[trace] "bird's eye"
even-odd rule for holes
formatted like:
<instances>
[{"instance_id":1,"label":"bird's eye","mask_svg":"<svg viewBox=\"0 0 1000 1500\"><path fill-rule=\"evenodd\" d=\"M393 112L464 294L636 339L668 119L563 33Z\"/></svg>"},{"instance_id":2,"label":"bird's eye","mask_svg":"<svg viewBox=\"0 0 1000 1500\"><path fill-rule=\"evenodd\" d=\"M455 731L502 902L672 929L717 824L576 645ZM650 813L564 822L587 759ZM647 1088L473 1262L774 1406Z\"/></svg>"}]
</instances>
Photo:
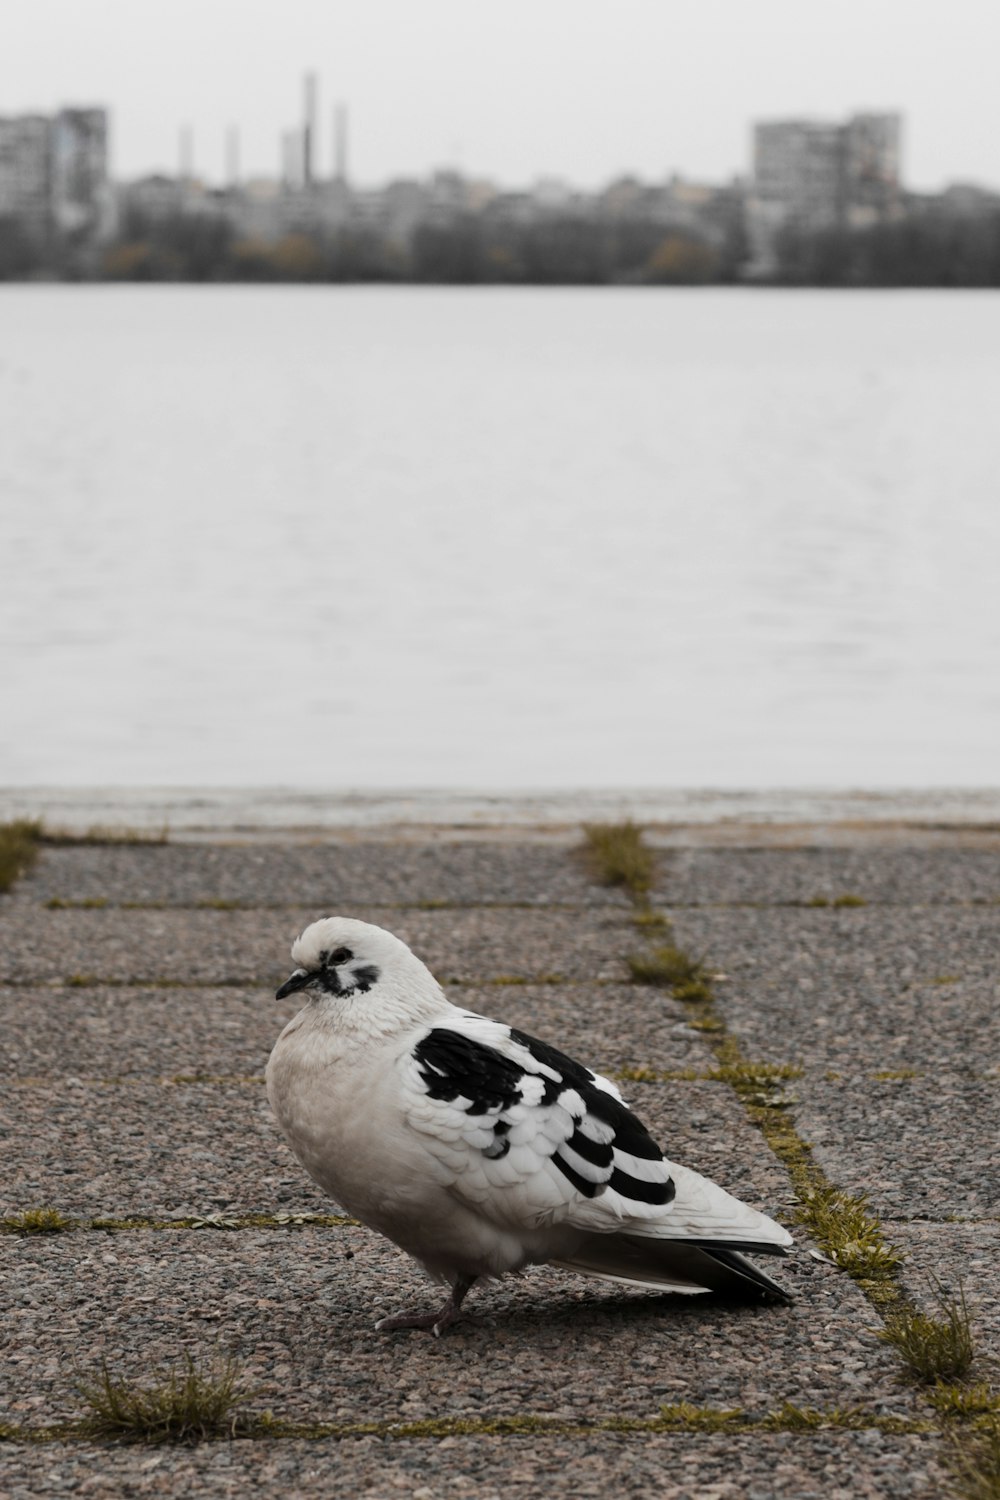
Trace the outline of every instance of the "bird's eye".
<instances>
[{"instance_id":1,"label":"bird's eye","mask_svg":"<svg viewBox=\"0 0 1000 1500\"><path fill-rule=\"evenodd\" d=\"M342 946L332 952L326 962L328 967L336 967L351 960L354 956L352 952L349 948Z\"/></svg>"}]
</instances>

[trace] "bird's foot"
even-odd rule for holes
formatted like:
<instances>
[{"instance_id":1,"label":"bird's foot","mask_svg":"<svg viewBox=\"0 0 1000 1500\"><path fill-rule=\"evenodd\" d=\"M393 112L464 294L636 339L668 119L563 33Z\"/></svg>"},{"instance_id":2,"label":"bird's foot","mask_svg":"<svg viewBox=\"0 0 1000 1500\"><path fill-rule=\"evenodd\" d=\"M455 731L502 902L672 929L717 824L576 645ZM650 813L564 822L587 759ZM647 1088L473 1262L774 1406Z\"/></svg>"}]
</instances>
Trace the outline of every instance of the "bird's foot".
<instances>
[{"instance_id":1,"label":"bird's foot","mask_svg":"<svg viewBox=\"0 0 1000 1500\"><path fill-rule=\"evenodd\" d=\"M386 1317L378 1320L375 1325L377 1331L388 1332L406 1329L426 1329L431 1331L435 1337L439 1337L444 1328L456 1320L457 1312L453 1311L448 1303L444 1308L428 1313L403 1313Z\"/></svg>"},{"instance_id":2,"label":"bird's foot","mask_svg":"<svg viewBox=\"0 0 1000 1500\"><path fill-rule=\"evenodd\" d=\"M377 1331L388 1332L406 1329L425 1329L431 1331L434 1337L439 1337L443 1331L458 1319L463 1300L473 1284L474 1278L463 1279L456 1282L448 1299L438 1310L427 1313L402 1313L379 1319L375 1326Z\"/></svg>"}]
</instances>

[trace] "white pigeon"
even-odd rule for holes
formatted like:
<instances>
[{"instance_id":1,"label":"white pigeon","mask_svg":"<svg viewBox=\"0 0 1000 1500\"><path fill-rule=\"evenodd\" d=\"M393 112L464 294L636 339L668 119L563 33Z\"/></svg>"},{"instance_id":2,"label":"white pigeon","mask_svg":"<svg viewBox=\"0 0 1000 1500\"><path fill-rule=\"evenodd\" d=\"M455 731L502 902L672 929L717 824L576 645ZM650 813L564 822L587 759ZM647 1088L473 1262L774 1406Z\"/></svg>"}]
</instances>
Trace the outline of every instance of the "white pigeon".
<instances>
[{"instance_id":1,"label":"white pigeon","mask_svg":"<svg viewBox=\"0 0 1000 1500\"><path fill-rule=\"evenodd\" d=\"M377 1329L429 1328L437 1335L455 1320L473 1283L546 1262L607 1280L646 1288L788 1298L787 1292L743 1256L745 1251L784 1255L792 1240L786 1230L693 1171L668 1161L612 1083L542 1041L451 1004L426 966L394 934L358 920L330 917L309 925L291 948L296 970L277 992L278 1000L301 990L309 1001L283 1030L268 1061L266 1080L270 1104L295 1156L314 1180L349 1213L401 1246L435 1280L450 1287L449 1299L437 1311L382 1318Z\"/></svg>"}]
</instances>

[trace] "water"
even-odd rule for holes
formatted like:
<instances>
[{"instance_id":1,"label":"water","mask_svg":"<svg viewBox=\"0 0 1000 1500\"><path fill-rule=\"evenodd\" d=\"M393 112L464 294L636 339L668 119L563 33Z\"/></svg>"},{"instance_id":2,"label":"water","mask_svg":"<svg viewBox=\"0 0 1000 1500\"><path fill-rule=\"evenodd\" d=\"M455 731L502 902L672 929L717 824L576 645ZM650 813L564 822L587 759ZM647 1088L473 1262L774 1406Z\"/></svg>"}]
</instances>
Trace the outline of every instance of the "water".
<instances>
[{"instance_id":1,"label":"water","mask_svg":"<svg viewBox=\"0 0 1000 1500\"><path fill-rule=\"evenodd\" d=\"M1000 398L1000 297L990 293L839 294L744 291L98 288L0 287L0 637L3 654L0 784L85 786L486 787L967 787L996 784L1000 738L1000 532L996 432Z\"/></svg>"}]
</instances>

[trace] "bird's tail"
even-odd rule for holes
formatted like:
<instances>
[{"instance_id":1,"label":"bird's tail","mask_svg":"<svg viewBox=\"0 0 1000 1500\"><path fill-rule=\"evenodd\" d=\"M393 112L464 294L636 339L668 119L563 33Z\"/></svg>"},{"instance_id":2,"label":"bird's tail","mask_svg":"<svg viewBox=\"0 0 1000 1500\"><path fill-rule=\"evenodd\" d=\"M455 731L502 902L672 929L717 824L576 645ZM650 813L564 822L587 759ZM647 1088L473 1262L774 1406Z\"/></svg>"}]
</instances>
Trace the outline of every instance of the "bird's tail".
<instances>
[{"instance_id":1,"label":"bird's tail","mask_svg":"<svg viewBox=\"0 0 1000 1500\"><path fill-rule=\"evenodd\" d=\"M605 1235L593 1234L586 1236L570 1255L552 1263L605 1280L690 1294L708 1291L745 1300L763 1297L788 1303L793 1300L790 1293L748 1259L744 1252L786 1255L785 1248L762 1242L727 1242L656 1238L618 1233Z\"/></svg>"}]
</instances>

